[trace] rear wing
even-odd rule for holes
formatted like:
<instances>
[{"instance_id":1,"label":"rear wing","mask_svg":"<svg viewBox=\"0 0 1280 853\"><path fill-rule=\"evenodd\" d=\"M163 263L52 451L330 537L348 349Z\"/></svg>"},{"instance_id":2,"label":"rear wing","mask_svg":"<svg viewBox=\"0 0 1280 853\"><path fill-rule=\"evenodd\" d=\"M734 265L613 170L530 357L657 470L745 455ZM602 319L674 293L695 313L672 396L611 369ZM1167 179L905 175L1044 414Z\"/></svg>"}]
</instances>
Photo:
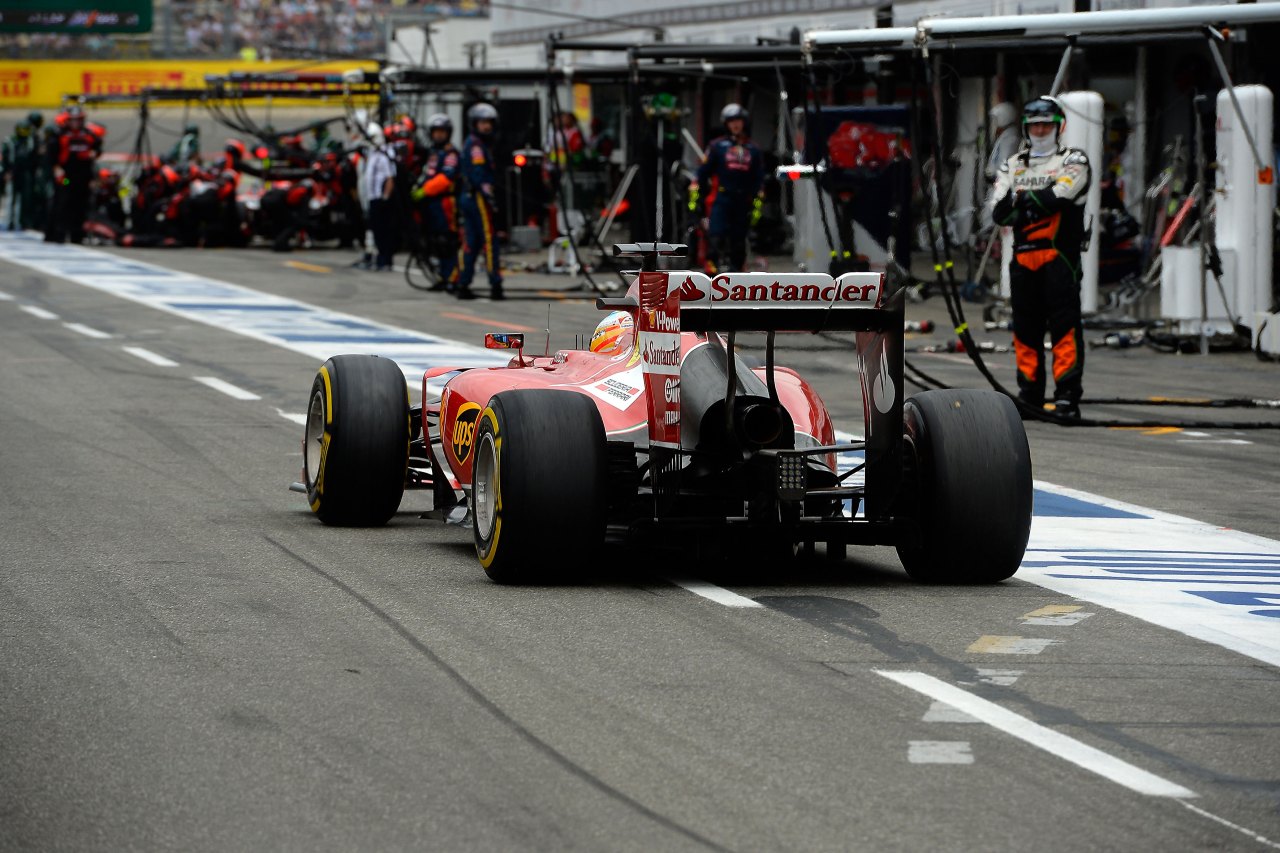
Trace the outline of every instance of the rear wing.
<instances>
[{"instance_id":1,"label":"rear wing","mask_svg":"<svg viewBox=\"0 0 1280 853\"><path fill-rule=\"evenodd\" d=\"M888 329L888 312L881 310L884 293L884 273L850 272L836 278L822 273L724 273L712 277L696 272L668 272L668 288L679 291L681 324L685 331L711 332L760 331L862 331Z\"/></svg>"},{"instance_id":2,"label":"rear wing","mask_svg":"<svg viewBox=\"0 0 1280 853\"><path fill-rule=\"evenodd\" d=\"M822 273L728 273L711 276L689 270L667 271L655 269L659 256L684 255L684 245L646 243L614 246L614 255L642 258L642 269L626 298L597 300L598 308L634 310L638 350L647 390L650 445L677 453L680 447L680 332L727 332L728 375L734 377L734 339L738 331L766 331L766 382L776 404L774 376L774 332L854 331L863 402L866 449L867 517L887 516L899 487L902 472L904 319L903 301L887 295L884 273L850 272L836 278ZM736 393L732 379L725 393L728 398Z\"/></svg>"}]
</instances>

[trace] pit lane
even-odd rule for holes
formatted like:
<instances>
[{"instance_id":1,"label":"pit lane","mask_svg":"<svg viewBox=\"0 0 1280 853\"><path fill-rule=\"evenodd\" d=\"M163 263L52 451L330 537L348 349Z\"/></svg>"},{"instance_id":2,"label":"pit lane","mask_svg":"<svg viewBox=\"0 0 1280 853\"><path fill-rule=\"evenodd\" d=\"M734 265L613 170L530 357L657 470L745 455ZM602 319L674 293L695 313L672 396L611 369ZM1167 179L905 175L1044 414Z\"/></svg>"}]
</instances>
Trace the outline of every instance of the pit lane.
<instances>
[{"instance_id":1,"label":"pit lane","mask_svg":"<svg viewBox=\"0 0 1280 853\"><path fill-rule=\"evenodd\" d=\"M7 702L0 718L6 763L0 797L11 847L442 847L452 849L860 849L1215 846L1244 849L1279 836L1274 665L1020 580L989 589L938 589L909 584L889 549L853 549L846 563L752 568L747 585L733 573L602 553L582 584L512 589L491 585L476 566L466 533L417 521L417 494L385 531L323 529L285 487L300 466L298 414L319 359L125 300L22 266L5 264L0 315L6 492L3 511ZM1274 539L1275 436L1077 431L1029 425L1037 479L1155 509ZM411 292L397 276L346 272L341 253L308 252L305 262L329 273L286 266L288 258L254 250L119 255L448 340L478 341L487 320L544 328L548 298L535 293L570 280L511 276L509 302L460 304ZM1194 799L1144 795L948 708L879 672L924 672L1197 794ZM1255 394L1275 369L1245 361L1099 352L1086 369L1091 394L1134 393L1135 376L1154 393ZM818 382L838 418L856 414L859 396L849 358L830 341L812 340L787 362ZM566 293L552 305L552 350L591 330L599 313ZM765 606L731 609L695 596L666 579L689 572ZM935 356L928 369L956 382L975 377L965 364ZM212 376L259 399L240 399L192 379ZM161 355L175 366L146 362L124 345ZM1139 521L1122 516L1089 521L1122 529Z\"/></svg>"}]
</instances>

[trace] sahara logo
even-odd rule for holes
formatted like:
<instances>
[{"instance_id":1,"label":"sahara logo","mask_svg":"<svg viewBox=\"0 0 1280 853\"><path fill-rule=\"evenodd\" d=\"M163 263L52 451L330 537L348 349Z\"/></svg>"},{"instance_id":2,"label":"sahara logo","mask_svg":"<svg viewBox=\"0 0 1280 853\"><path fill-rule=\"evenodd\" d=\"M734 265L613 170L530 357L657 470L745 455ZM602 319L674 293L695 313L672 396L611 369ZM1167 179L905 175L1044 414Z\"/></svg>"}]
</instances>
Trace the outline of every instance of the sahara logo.
<instances>
[{"instance_id":1,"label":"sahara logo","mask_svg":"<svg viewBox=\"0 0 1280 853\"><path fill-rule=\"evenodd\" d=\"M464 464L469 457L473 446L475 429L481 408L478 404L471 402L460 405L454 423L451 438L451 446L453 454L459 464Z\"/></svg>"}]
</instances>

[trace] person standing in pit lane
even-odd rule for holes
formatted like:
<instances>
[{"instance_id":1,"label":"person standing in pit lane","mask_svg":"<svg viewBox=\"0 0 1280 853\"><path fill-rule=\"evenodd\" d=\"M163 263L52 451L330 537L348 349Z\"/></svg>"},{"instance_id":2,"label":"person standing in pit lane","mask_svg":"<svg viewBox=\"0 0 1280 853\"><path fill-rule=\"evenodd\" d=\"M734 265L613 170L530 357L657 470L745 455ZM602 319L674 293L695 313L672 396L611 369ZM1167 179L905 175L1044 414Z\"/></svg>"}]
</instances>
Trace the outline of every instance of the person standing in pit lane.
<instances>
[{"instance_id":1,"label":"person standing in pit lane","mask_svg":"<svg viewBox=\"0 0 1280 853\"><path fill-rule=\"evenodd\" d=\"M427 124L429 143L419 181L410 194L414 203L420 206L423 232L427 251L437 259L439 280L431 289L454 292L459 278L458 271L459 234L457 198L461 160L460 153L451 141L453 126L448 114L438 113L429 117Z\"/></svg>"},{"instance_id":2,"label":"person standing in pit lane","mask_svg":"<svg viewBox=\"0 0 1280 853\"><path fill-rule=\"evenodd\" d=\"M37 141L30 122L24 119L17 124L12 135L4 141L0 162L0 169L3 173L3 179L9 185L10 199L8 224L9 230L32 229L41 225L34 218L35 172L38 155Z\"/></svg>"},{"instance_id":3,"label":"person standing in pit lane","mask_svg":"<svg viewBox=\"0 0 1280 853\"><path fill-rule=\"evenodd\" d=\"M91 182L94 176L96 159L101 153L104 133L87 126L83 110L77 103L67 108L51 155L54 163L55 192L44 239L48 242L63 242L82 243L84 238L84 224L87 216Z\"/></svg>"},{"instance_id":4,"label":"person standing in pit lane","mask_svg":"<svg viewBox=\"0 0 1280 853\"><path fill-rule=\"evenodd\" d=\"M1027 102L1022 114L1024 147L1000 167L991 197L994 222L1013 227L1014 252L1010 265L1011 295L1019 397L1026 405L1038 409L1044 405L1046 385L1044 343L1046 328L1051 337L1055 388L1054 409L1061 416L1079 419L1084 357L1081 311L1081 246L1084 233L1084 206L1091 176L1089 160L1083 151L1061 147L1061 136L1067 118L1061 105L1053 98L1043 97Z\"/></svg>"},{"instance_id":5,"label":"person standing in pit lane","mask_svg":"<svg viewBox=\"0 0 1280 853\"><path fill-rule=\"evenodd\" d=\"M741 271L745 268L748 229L758 222L762 213L764 173L762 152L750 139L747 132L748 111L737 103L729 103L720 113L726 134L714 140L708 145L705 158L689 188L689 211L696 211L700 194L704 188L708 191L711 207L707 233L710 251L707 255L718 272Z\"/></svg>"},{"instance_id":6,"label":"person standing in pit lane","mask_svg":"<svg viewBox=\"0 0 1280 853\"><path fill-rule=\"evenodd\" d=\"M396 168L393 151L387 144L381 126L371 121L366 130L370 145L366 154L364 178L368 201L369 222L373 235L377 254L373 268L376 271L390 271L393 266L398 226L393 219Z\"/></svg>"},{"instance_id":7,"label":"person standing in pit lane","mask_svg":"<svg viewBox=\"0 0 1280 853\"><path fill-rule=\"evenodd\" d=\"M474 276L477 258L483 252L490 288L490 299L504 299L497 232L496 173L492 151L498 119L497 109L486 103L477 103L467 112L470 131L462 146L462 170L467 183L460 200L465 230L463 263L455 292L459 299L473 299L476 295L469 289Z\"/></svg>"}]
</instances>

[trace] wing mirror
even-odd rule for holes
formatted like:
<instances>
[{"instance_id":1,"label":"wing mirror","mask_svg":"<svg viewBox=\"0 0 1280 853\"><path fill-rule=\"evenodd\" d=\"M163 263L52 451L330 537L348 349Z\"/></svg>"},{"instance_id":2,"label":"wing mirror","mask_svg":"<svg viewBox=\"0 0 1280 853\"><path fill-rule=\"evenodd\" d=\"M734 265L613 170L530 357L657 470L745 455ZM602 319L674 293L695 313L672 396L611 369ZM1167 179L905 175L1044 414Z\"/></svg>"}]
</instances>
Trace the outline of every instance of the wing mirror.
<instances>
[{"instance_id":1,"label":"wing mirror","mask_svg":"<svg viewBox=\"0 0 1280 853\"><path fill-rule=\"evenodd\" d=\"M524 333L486 333L484 341L485 349L516 349L521 366L524 364L523 359Z\"/></svg>"}]
</instances>

